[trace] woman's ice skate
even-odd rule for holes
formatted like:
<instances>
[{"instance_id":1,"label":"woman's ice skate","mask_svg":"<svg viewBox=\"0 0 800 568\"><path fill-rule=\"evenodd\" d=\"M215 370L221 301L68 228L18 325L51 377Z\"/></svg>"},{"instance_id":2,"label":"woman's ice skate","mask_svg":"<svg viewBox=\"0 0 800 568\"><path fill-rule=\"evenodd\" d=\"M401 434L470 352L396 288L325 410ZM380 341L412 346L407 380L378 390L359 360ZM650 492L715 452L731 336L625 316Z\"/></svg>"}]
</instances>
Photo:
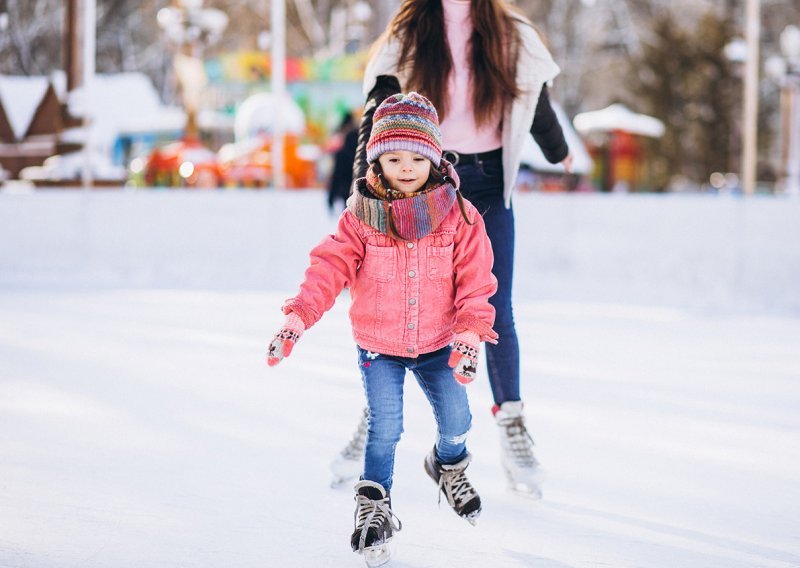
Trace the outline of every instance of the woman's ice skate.
<instances>
[{"instance_id":1,"label":"woman's ice skate","mask_svg":"<svg viewBox=\"0 0 800 568\"><path fill-rule=\"evenodd\" d=\"M495 419L500 431L501 453L501 461L510 489L523 496L538 499L542 497L541 487L542 473L538 462L533 453L533 441L526 428L523 412L523 403L519 401L507 401L494 410Z\"/></svg>"},{"instance_id":2,"label":"woman's ice skate","mask_svg":"<svg viewBox=\"0 0 800 568\"><path fill-rule=\"evenodd\" d=\"M368 425L368 409L365 407L357 428L350 441L341 451L331 463L330 466L333 477L331 484L331 488L336 488L349 483L357 479L361 475L363 468L364 449Z\"/></svg>"}]
</instances>

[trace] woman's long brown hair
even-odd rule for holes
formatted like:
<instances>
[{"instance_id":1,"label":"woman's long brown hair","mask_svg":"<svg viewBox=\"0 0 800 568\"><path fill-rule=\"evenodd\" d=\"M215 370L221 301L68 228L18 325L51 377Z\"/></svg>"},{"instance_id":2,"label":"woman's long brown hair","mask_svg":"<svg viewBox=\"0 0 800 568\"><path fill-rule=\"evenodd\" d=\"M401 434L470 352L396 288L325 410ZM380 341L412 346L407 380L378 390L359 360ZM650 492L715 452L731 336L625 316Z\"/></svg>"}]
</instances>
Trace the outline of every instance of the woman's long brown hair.
<instances>
[{"instance_id":1,"label":"woman's long brown hair","mask_svg":"<svg viewBox=\"0 0 800 568\"><path fill-rule=\"evenodd\" d=\"M469 57L471 69L473 96L472 105L476 123L482 126L503 109L505 105L520 94L516 81L516 62L520 39L510 7L502 0L472 0L470 6L473 29L470 41ZM447 114L446 93L448 79L453 67L452 57L447 43L442 0L405 0L388 27L387 33L402 42L398 67L409 71L409 81L408 90L415 90L428 97L437 109L442 120Z\"/></svg>"}]
</instances>

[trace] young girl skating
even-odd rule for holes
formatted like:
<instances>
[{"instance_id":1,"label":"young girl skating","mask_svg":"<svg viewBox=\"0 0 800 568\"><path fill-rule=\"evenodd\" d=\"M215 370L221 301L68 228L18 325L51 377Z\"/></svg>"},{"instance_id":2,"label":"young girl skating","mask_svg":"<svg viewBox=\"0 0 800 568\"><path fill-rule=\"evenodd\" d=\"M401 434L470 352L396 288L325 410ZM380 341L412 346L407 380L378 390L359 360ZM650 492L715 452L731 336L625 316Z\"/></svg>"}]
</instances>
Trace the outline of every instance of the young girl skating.
<instances>
[{"instance_id":1,"label":"young girl skating","mask_svg":"<svg viewBox=\"0 0 800 568\"><path fill-rule=\"evenodd\" d=\"M357 180L334 234L328 236L310 253L311 261L298 294L283 305L286 320L269 345L268 362L272 367L290 354L299 337L331 308L342 289L349 286L352 302L349 313L368 405L368 422L363 473L355 487L356 513L351 545L373 567L389 560L386 544L402 526L390 507L395 448L403 430L403 388L406 371L411 370L432 406L438 429L436 444L424 460L424 468L457 514L474 524L481 511L481 500L464 473L471 459L465 444L472 419L464 385L474 379L480 341L497 342L493 328L495 310L488 301L498 287L491 271L493 256L482 218L474 207L460 196L458 177L452 165L443 159L437 112L428 99L414 92L390 96L375 110L372 131L366 148L369 167L366 177Z\"/></svg>"}]
</instances>

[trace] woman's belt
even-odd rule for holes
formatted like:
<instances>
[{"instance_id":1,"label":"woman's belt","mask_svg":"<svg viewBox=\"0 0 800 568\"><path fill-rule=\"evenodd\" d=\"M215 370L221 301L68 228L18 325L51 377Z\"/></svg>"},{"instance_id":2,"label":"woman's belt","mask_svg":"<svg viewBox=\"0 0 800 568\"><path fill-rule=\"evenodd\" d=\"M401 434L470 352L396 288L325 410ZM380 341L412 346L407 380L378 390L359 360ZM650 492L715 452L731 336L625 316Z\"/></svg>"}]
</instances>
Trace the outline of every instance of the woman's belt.
<instances>
[{"instance_id":1,"label":"woman's belt","mask_svg":"<svg viewBox=\"0 0 800 568\"><path fill-rule=\"evenodd\" d=\"M498 160L502 158L502 147L485 152L477 153L464 153L447 150L442 152L442 157L454 166L461 164L476 164L490 160Z\"/></svg>"}]
</instances>

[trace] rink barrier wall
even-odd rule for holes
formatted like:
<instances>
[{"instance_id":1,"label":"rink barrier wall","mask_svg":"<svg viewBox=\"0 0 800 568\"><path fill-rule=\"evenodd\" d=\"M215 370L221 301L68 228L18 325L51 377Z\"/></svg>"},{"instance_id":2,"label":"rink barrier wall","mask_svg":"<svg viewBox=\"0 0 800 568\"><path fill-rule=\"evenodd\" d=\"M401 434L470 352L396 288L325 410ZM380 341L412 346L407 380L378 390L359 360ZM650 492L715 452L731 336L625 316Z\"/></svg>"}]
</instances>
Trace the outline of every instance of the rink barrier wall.
<instances>
[{"instance_id":1,"label":"rink barrier wall","mask_svg":"<svg viewBox=\"0 0 800 568\"><path fill-rule=\"evenodd\" d=\"M548 300L669 306L728 311L758 311L800 314L800 200L761 197L751 198L681 195L522 194L515 197L516 235L515 298L527 300ZM335 227L336 219L327 210L323 191L287 191L47 190L20 194L0 192L0 289L120 288L261 289L294 292L305 268L310 248Z\"/></svg>"}]
</instances>

